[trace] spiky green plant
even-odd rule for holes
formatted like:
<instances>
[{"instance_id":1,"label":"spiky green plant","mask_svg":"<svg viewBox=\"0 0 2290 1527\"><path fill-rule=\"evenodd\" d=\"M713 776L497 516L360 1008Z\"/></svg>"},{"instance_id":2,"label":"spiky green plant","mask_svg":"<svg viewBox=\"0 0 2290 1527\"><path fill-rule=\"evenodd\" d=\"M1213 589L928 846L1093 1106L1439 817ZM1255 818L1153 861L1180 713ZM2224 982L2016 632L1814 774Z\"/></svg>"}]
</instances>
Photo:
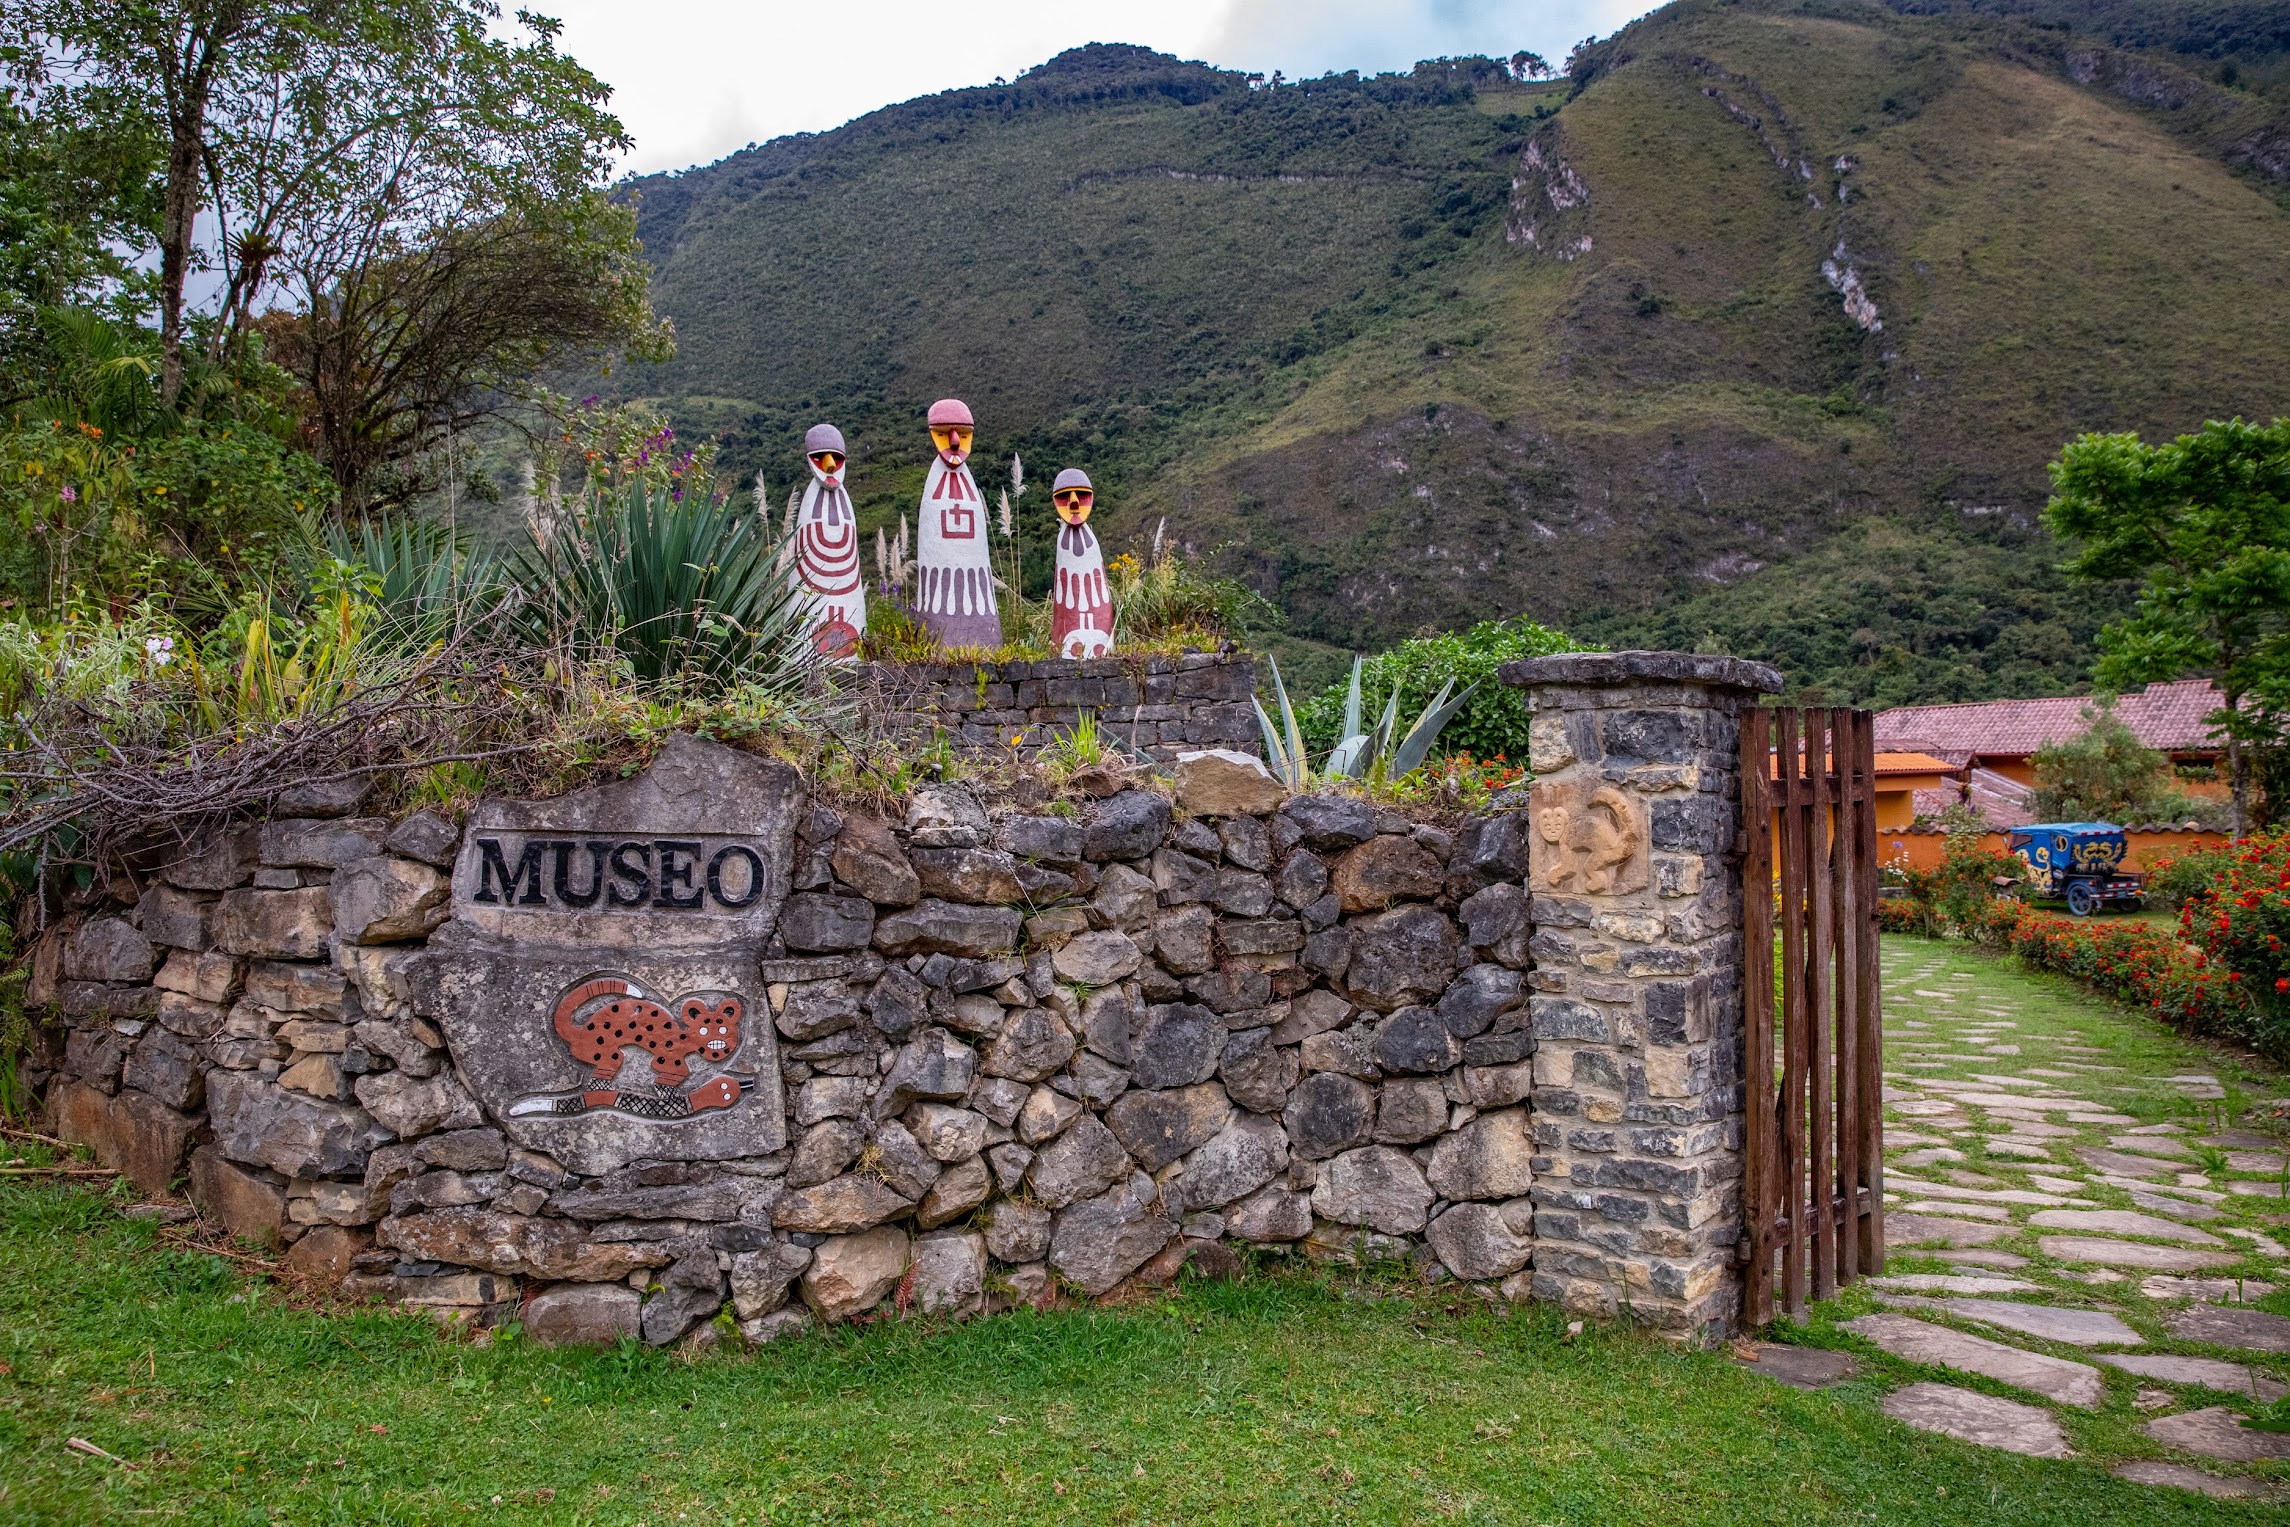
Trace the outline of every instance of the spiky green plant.
<instances>
[{"instance_id":1,"label":"spiky green plant","mask_svg":"<svg viewBox=\"0 0 2290 1527\"><path fill-rule=\"evenodd\" d=\"M570 521L536 537L514 560L513 577L529 599L519 618L536 644L566 646L579 661L616 655L638 680L796 687L815 661L804 635L804 603L789 574L792 552L747 505L709 495L673 492L637 484L614 496L594 498Z\"/></svg>"},{"instance_id":2,"label":"spiky green plant","mask_svg":"<svg viewBox=\"0 0 2290 1527\"><path fill-rule=\"evenodd\" d=\"M1266 761L1272 773L1292 792L1301 792L1310 788L1312 776L1302 735L1275 659L1268 654L1266 660L1270 668L1277 702L1282 717L1282 727L1277 729L1260 700L1252 695L1252 702L1262 730Z\"/></svg>"},{"instance_id":3,"label":"spiky green plant","mask_svg":"<svg viewBox=\"0 0 2290 1527\"><path fill-rule=\"evenodd\" d=\"M1376 786L1404 777L1421 766L1444 727L1462 709L1479 687L1477 683L1450 698L1455 682L1446 681L1402 737L1398 732L1400 690L1394 686L1381 719L1373 730L1362 729L1362 658L1355 657L1345 697L1340 741L1327 758L1323 771L1327 776L1363 779Z\"/></svg>"},{"instance_id":4,"label":"spiky green plant","mask_svg":"<svg viewBox=\"0 0 2290 1527\"><path fill-rule=\"evenodd\" d=\"M381 614L376 636L421 645L448 633L457 623L485 614L499 598L501 581L496 558L440 525L408 515L386 515L349 525L330 518L320 525L318 540L336 564L361 567L374 579L373 601Z\"/></svg>"}]
</instances>

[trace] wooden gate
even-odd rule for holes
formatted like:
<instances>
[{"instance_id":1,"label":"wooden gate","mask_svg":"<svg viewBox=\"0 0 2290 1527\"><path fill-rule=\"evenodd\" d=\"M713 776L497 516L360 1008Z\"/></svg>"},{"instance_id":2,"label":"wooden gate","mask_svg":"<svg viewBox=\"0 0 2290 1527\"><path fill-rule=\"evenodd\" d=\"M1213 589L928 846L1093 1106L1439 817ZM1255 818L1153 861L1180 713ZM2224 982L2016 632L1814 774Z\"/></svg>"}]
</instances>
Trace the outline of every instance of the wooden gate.
<instances>
[{"instance_id":1,"label":"wooden gate","mask_svg":"<svg viewBox=\"0 0 2290 1527\"><path fill-rule=\"evenodd\" d=\"M1883 1269L1881 1035L1876 910L1877 884L1873 718L1867 710L1760 708L1742 714L1740 749L1744 828L1745 1088L1746 1326L1770 1323L1776 1308L1776 1253L1781 1306L1794 1317L1844 1284Z\"/></svg>"}]
</instances>

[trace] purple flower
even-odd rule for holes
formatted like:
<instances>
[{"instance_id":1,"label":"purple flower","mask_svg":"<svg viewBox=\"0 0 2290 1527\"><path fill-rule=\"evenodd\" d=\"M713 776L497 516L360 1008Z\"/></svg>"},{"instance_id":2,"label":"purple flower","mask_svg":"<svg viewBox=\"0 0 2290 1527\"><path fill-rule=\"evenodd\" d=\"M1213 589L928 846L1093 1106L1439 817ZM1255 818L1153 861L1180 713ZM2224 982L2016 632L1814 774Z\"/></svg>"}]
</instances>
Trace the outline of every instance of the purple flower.
<instances>
[{"instance_id":1,"label":"purple flower","mask_svg":"<svg viewBox=\"0 0 2290 1527\"><path fill-rule=\"evenodd\" d=\"M66 503L73 503L77 501L76 489L68 483L60 487L59 493L61 500Z\"/></svg>"}]
</instances>

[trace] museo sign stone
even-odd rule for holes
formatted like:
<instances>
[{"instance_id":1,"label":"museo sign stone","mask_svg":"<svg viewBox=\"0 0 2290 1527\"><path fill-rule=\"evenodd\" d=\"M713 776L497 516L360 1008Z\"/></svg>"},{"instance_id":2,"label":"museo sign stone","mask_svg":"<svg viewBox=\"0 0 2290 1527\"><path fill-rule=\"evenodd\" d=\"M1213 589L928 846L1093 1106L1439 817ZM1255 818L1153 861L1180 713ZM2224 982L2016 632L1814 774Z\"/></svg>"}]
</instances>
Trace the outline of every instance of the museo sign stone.
<instances>
[{"instance_id":1,"label":"museo sign stone","mask_svg":"<svg viewBox=\"0 0 2290 1527\"><path fill-rule=\"evenodd\" d=\"M433 936L413 975L416 1008L441 1025L462 1080L517 1144L546 1152L579 1173L611 1172L633 1160L721 1160L766 1155L787 1143L780 1064L757 964L788 892L802 784L794 769L680 734L641 777L538 802L486 800L472 813L452 876L452 919Z\"/></svg>"}]
</instances>

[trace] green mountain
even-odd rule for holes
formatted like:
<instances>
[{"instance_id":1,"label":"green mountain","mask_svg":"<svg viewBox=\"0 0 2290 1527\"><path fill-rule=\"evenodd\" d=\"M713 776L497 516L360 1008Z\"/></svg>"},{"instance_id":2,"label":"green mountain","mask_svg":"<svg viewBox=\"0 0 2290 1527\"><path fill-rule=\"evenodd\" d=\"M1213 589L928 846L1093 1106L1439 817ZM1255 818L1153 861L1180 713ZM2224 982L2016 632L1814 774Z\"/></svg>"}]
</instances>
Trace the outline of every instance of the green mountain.
<instances>
[{"instance_id":1,"label":"green mountain","mask_svg":"<svg viewBox=\"0 0 2290 1527\"><path fill-rule=\"evenodd\" d=\"M791 484L805 425L830 417L853 439L856 491L868 529L912 506L928 453L921 409L951 392L978 412L981 478L1021 451L1035 475L1082 464L1101 484L1101 528L1116 550L1167 530L1250 579L1291 613L1294 651L1350 649L1513 611L1607 641L1718 646L1780 661L1806 692L1884 702L2071 690L2124 590L2068 588L2039 519L2047 459L2083 429L2178 433L2209 417L2290 412L2290 5L2191 7L2117 0L1682 3L1579 52L1569 80L1521 85L1483 58L1273 86L1129 47L1089 46L1004 85L944 93L631 187L680 356L621 384L664 400L682 427L718 433L727 461ZM1047 575L1046 502L1022 501L1035 580Z\"/></svg>"}]
</instances>

